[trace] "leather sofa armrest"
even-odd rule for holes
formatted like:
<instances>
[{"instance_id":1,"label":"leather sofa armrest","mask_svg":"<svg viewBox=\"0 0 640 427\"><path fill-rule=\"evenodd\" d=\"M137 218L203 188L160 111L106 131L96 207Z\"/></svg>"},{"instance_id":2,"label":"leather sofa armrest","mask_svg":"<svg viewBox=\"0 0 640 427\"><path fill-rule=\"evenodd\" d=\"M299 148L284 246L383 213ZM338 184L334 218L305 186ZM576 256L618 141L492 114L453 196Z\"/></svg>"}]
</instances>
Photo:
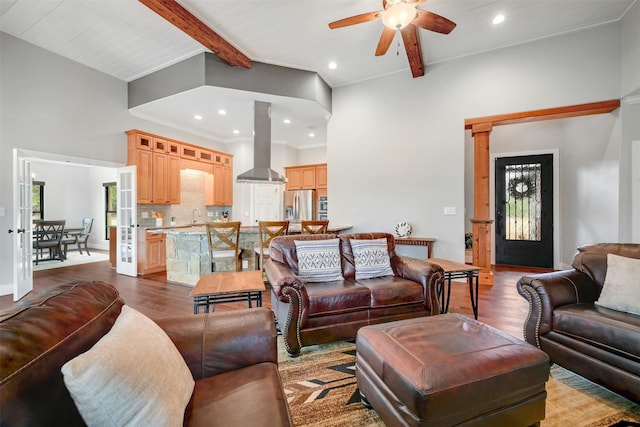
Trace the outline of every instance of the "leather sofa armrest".
<instances>
[{"instance_id":1,"label":"leather sofa armrest","mask_svg":"<svg viewBox=\"0 0 640 427\"><path fill-rule=\"evenodd\" d=\"M524 325L524 338L528 342L540 348L539 337L553 330L553 312L555 308L570 304L594 302L599 297L600 289L595 282L585 274L576 270L565 270L522 277L517 283L517 290L529 303L529 313Z\"/></svg>"},{"instance_id":2,"label":"leather sofa armrest","mask_svg":"<svg viewBox=\"0 0 640 427\"><path fill-rule=\"evenodd\" d=\"M419 259L403 256L396 255L392 260L392 268L397 276L402 278L420 283L423 287L424 291L425 304L431 315L440 314L440 310L437 295L437 291L442 285L444 278L444 272L442 267L436 264L429 262L428 259Z\"/></svg>"},{"instance_id":3,"label":"leather sofa armrest","mask_svg":"<svg viewBox=\"0 0 640 427\"><path fill-rule=\"evenodd\" d=\"M268 258L265 262L265 271L274 293L280 301L290 303L290 297L287 288L293 288L304 296L300 302L304 307L308 307L308 298L304 282L285 264Z\"/></svg>"},{"instance_id":4,"label":"leather sofa armrest","mask_svg":"<svg viewBox=\"0 0 640 427\"><path fill-rule=\"evenodd\" d=\"M269 308L254 308L234 311L167 318L158 321L159 326L166 332L184 358L195 379L200 379L264 362L277 363L277 338L273 313Z\"/></svg>"}]
</instances>

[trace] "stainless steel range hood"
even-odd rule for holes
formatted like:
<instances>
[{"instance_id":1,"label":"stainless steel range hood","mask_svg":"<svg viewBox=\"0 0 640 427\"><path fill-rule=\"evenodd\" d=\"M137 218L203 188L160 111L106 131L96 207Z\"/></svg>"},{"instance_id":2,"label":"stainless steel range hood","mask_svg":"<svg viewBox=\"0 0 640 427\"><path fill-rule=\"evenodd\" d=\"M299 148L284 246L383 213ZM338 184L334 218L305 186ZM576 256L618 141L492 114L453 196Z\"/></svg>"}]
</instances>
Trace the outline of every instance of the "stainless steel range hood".
<instances>
[{"instance_id":1,"label":"stainless steel range hood","mask_svg":"<svg viewBox=\"0 0 640 427\"><path fill-rule=\"evenodd\" d=\"M237 176L237 183L272 183L277 184L286 182L287 179L271 168L271 132L270 103L266 102L254 101L254 167L251 169Z\"/></svg>"}]
</instances>

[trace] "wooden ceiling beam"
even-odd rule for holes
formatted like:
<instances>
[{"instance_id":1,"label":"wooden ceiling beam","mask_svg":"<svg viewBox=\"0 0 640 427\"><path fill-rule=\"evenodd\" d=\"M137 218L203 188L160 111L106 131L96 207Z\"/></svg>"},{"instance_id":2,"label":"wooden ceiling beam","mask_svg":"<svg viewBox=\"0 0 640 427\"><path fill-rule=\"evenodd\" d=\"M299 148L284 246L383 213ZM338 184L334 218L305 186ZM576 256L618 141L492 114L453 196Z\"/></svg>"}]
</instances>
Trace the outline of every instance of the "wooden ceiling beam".
<instances>
[{"instance_id":1,"label":"wooden ceiling beam","mask_svg":"<svg viewBox=\"0 0 640 427\"><path fill-rule=\"evenodd\" d=\"M620 107L620 100L612 100L561 107L537 110L477 118L465 119L465 129L471 129L476 125L483 123L490 123L495 126L531 122L546 120L567 118L588 115L608 113Z\"/></svg>"},{"instance_id":2,"label":"wooden ceiling beam","mask_svg":"<svg viewBox=\"0 0 640 427\"><path fill-rule=\"evenodd\" d=\"M251 68L251 60L241 52L188 11L174 0L138 0L143 4L200 43L230 65L243 68Z\"/></svg>"}]
</instances>

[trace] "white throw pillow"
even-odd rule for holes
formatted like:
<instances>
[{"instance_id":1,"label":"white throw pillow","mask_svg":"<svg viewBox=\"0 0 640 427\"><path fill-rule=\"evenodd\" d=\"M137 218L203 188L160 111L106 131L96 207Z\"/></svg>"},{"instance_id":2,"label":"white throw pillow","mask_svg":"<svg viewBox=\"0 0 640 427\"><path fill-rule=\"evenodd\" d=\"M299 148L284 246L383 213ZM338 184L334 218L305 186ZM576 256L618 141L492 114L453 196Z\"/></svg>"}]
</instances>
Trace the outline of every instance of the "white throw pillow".
<instances>
[{"instance_id":1,"label":"white throw pillow","mask_svg":"<svg viewBox=\"0 0 640 427\"><path fill-rule=\"evenodd\" d=\"M362 239L364 240L351 239L350 242L354 256L355 266L355 276L356 280L388 276L393 276L394 274L390 264L387 242L386 238L378 239Z\"/></svg>"},{"instance_id":2,"label":"white throw pillow","mask_svg":"<svg viewBox=\"0 0 640 427\"><path fill-rule=\"evenodd\" d=\"M183 426L184 412L193 392L195 382L187 365L171 340L159 326L139 312L125 305L111 330L106 334L89 350L64 364L62 368L65 384L87 426Z\"/></svg>"},{"instance_id":3,"label":"white throw pillow","mask_svg":"<svg viewBox=\"0 0 640 427\"><path fill-rule=\"evenodd\" d=\"M322 282L343 280L341 265L341 260L339 246L339 239L335 239L294 241L298 260L298 274L300 278L307 282Z\"/></svg>"},{"instance_id":4,"label":"white throw pillow","mask_svg":"<svg viewBox=\"0 0 640 427\"><path fill-rule=\"evenodd\" d=\"M616 310L640 315L640 259L630 258L608 253L607 258L607 269L604 284L599 298L595 303L596 305Z\"/></svg>"}]
</instances>

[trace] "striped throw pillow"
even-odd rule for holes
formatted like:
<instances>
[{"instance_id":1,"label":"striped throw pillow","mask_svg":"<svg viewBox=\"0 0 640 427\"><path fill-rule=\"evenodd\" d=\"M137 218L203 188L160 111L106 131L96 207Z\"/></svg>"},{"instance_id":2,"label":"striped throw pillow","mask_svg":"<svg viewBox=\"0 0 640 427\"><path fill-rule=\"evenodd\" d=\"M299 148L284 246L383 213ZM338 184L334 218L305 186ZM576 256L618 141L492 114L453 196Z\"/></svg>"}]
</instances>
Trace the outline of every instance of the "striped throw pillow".
<instances>
[{"instance_id":1,"label":"striped throw pillow","mask_svg":"<svg viewBox=\"0 0 640 427\"><path fill-rule=\"evenodd\" d=\"M298 276L306 282L322 282L343 280L341 268L341 262L339 246L339 239L335 238L336 239L295 241L298 263Z\"/></svg>"},{"instance_id":2,"label":"striped throw pillow","mask_svg":"<svg viewBox=\"0 0 640 427\"><path fill-rule=\"evenodd\" d=\"M394 274L391 267L386 238L378 239L366 239L362 240L352 239L350 240L355 262L355 276L356 280L387 276L393 276Z\"/></svg>"}]
</instances>

